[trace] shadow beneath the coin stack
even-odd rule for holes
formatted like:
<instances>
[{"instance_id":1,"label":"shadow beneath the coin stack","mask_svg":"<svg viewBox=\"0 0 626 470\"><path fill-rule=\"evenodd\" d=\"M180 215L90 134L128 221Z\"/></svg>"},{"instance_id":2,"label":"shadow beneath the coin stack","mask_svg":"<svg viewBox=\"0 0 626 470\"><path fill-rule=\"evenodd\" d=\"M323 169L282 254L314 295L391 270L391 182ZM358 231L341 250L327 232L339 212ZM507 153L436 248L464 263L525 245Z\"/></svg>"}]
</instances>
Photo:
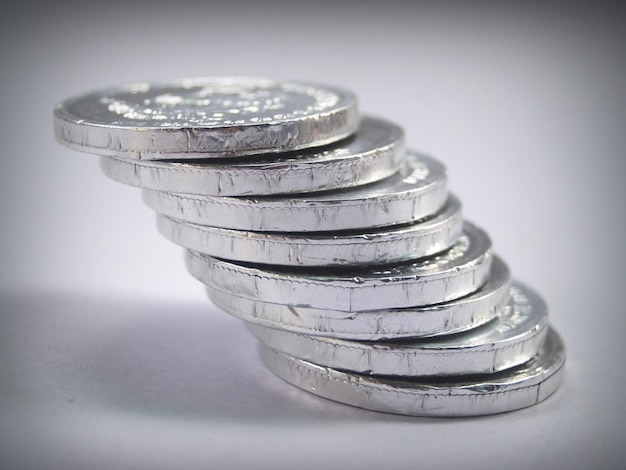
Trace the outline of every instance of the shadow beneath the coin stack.
<instances>
[{"instance_id":1,"label":"shadow beneath the coin stack","mask_svg":"<svg viewBox=\"0 0 626 470\"><path fill-rule=\"evenodd\" d=\"M305 420L309 423L344 420L394 421L416 421L412 418L362 410L313 396L284 382L270 373L259 359L256 341L240 321L220 311L210 303L162 301L139 299L96 298L83 295L46 294L38 296L11 296L2 300L2 350L5 361L0 371L6 379L5 387L18 405L48 406L53 403L65 405L74 412L97 414L103 412L156 418L179 419L200 423L214 421L241 422L264 425L294 422ZM449 420L428 420L441 423Z\"/></svg>"}]
</instances>

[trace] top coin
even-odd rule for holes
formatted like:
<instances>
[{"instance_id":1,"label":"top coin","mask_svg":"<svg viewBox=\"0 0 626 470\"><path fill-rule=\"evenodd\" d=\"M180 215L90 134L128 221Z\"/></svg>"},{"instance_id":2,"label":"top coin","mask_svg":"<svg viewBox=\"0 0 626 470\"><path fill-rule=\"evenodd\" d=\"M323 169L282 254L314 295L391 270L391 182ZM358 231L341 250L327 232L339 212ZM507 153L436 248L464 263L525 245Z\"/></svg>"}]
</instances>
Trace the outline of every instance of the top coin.
<instances>
[{"instance_id":1,"label":"top coin","mask_svg":"<svg viewBox=\"0 0 626 470\"><path fill-rule=\"evenodd\" d=\"M284 82L263 78L233 77L207 77L182 79L168 82L138 82L97 91L68 99L57 105L54 110L55 135L58 141L71 148L100 155L111 155L141 160L239 157L249 155L284 152L329 144L351 135L357 129L359 120L356 96L350 92L338 88L299 82Z\"/></svg>"}]
</instances>

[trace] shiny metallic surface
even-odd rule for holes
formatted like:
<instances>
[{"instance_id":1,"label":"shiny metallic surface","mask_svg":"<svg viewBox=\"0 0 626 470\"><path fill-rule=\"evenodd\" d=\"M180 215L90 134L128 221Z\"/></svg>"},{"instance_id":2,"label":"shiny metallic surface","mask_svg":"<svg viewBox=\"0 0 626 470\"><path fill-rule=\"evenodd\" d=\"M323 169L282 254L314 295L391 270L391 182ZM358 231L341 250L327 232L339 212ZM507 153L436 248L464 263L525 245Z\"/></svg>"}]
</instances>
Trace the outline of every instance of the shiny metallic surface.
<instances>
[{"instance_id":1,"label":"shiny metallic surface","mask_svg":"<svg viewBox=\"0 0 626 470\"><path fill-rule=\"evenodd\" d=\"M333 87L321 86L309 83L281 82L264 78L238 77L202 77L159 82L139 82L101 90L67 99L54 108L54 127L57 141L71 148L100 155L112 155L138 159L234 157L248 155L291 151L335 142L355 132L358 125L357 99L351 92Z\"/></svg>"},{"instance_id":2,"label":"shiny metallic surface","mask_svg":"<svg viewBox=\"0 0 626 470\"><path fill-rule=\"evenodd\" d=\"M216 160L200 161L139 161L121 157L101 156L101 168L107 176L119 182L133 186L161 191L214 196L233 196L270 195L340 189L370 183L390 176L400 168L404 154L404 133L400 127L387 121L363 116L359 128L354 136L321 149L314 149L243 160L233 160L226 162Z\"/></svg>"},{"instance_id":3,"label":"shiny metallic surface","mask_svg":"<svg viewBox=\"0 0 626 470\"><path fill-rule=\"evenodd\" d=\"M562 381L565 352L563 341L551 327L543 344L536 356L526 363L517 367L493 374L466 376L455 376L439 379L418 377L414 378L372 376L342 371L317 365L276 351L261 344L261 356L269 369L284 380L312 394L342 403L370 410L411 416L456 417L486 415L511 411L534 405L546 399L556 391Z\"/></svg>"},{"instance_id":4,"label":"shiny metallic surface","mask_svg":"<svg viewBox=\"0 0 626 470\"><path fill-rule=\"evenodd\" d=\"M251 231L310 232L351 230L409 223L432 215L440 211L447 199L447 181L445 167L434 159L412 152L407 152L405 166L391 177L361 187L303 195L249 198L200 196L147 190L142 191L145 204L154 210L170 217L202 225Z\"/></svg>"},{"instance_id":5,"label":"shiny metallic surface","mask_svg":"<svg viewBox=\"0 0 626 470\"><path fill-rule=\"evenodd\" d=\"M258 339L263 360L274 373L293 384L322 397L371 410L417 416L471 416L498 413L534 405L552 394L560 384L565 356L562 340L548 325L547 307L539 296L519 282L512 282L506 262L492 254L491 240L485 231L463 220L460 200L448 193L446 167L435 159L404 148L404 130L391 122L358 115L356 96L347 90L308 83L282 82L263 78L211 77L158 82L139 82L92 92L63 101L54 108L54 128L57 141L71 148L99 155L102 172L116 181L141 188L144 202L158 213L158 228L165 237L185 248L187 271L204 284L210 299L220 308L243 320Z\"/></svg>"},{"instance_id":6,"label":"shiny metallic surface","mask_svg":"<svg viewBox=\"0 0 626 470\"><path fill-rule=\"evenodd\" d=\"M222 260L188 250L186 260L189 273L205 284L250 299L297 306L355 312L367 310L420 306L444 302L456 299L476 291L488 280L492 256L490 239L485 232L466 222L464 226L464 232L451 249L432 257L398 264L337 269L321 268L311 269L281 268L277 266L264 267Z\"/></svg>"},{"instance_id":7,"label":"shiny metallic surface","mask_svg":"<svg viewBox=\"0 0 626 470\"><path fill-rule=\"evenodd\" d=\"M487 283L480 289L474 293L453 301L420 307L397 309L385 309L357 312L316 309L250 300L212 287L207 287L207 293L212 302L225 311L248 322L272 328L277 328L303 334L357 340L376 340L418 337L457 333L478 327L492 320L503 310L509 298L510 272L507 266L498 256L494 255Z\"/></svg>"},{"instance_id":8,"label":"shiny metallic surface","mask_svg":"<svg viewBox=\"0 0 626 470\"><path fill-rule=\"evenodd\" d=\"M297 233L252 232L197 225L160 215L157 220L158 229L169 240L186 248L216 257L231 260L274 265L309 266L332 266L385 264L430 256L450 248L461 234L463 222L460 200L451 195L442 212L430 218L412 224L336 234L326 232L301 234Z\"/></svg>"},{"instance_id":9,"label":"shiny metallic surface","mask_svg":"<svg viewBox=\"0 0 626 470\"><path fill-rule=\"evenodd\" d=\"M270 348L321 366L372 375L419 376L439 376L485 374L496 372L516 366L528 361L535 355L543 342L548 328L547 309L542 299L528 288L514 282L510 290L509 300L499 317L492 322L461 334L396 341L357 341L299 334L279 329L269 328L249 323L248 328L257 338Z\"/></svg>"}]
</instances>

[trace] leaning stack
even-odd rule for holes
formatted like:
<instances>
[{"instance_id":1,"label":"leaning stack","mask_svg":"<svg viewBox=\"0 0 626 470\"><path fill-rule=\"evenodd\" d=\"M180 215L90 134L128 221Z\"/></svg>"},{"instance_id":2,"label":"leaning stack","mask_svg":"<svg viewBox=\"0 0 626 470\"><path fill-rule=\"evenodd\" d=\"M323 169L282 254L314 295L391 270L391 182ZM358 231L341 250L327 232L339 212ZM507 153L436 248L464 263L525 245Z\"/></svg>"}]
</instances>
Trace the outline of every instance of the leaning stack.
<instances>
[{"instance_id":1,"label":"leaning stack","mask_svg":"<svg viewBox=\"0 0 626 470\"><path fill-rule=\"evenodd\" d=\"M320 396L367 409L418 416L465 416L498 413L532 405L553 394L561 380L565 356L562 341L547 322L547 309L540 296L518 281L512 281L505 261L493 254L488 233L462 219L461 202L447 190L445 167L436 160L404 148L403 130L392 122L358 115L356 97L348 91L326 86L251 78L202 78L159 83L138 83L104 90L66 100L55 108L55 130L58 141L72 148L100 155L104 174L120 182L143 188L144 202L158 212L158 229L170 240L186 248L187 270L205 285L211 300L225 311L243 319L260 342L262 358L269 369L288 382Z\"/></svg>"}]
</instances>

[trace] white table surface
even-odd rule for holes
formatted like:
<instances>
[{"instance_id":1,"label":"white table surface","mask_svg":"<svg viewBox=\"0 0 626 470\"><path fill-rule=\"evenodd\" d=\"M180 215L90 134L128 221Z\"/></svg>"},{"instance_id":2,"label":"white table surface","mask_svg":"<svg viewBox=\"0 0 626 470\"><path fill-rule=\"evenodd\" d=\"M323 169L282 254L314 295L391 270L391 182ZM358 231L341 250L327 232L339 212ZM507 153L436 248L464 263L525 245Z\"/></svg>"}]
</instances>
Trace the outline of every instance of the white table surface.
<instances>
[{"instance_id":1,"label":"white table surface","mask_svg":"<svg viewBox=\"0 0 626 470\"><path fill-rule=\"evenodd\" d=\"M69 2L55 8L24 4L3 15L0 44L2 85L0 193L0 462L8 468L551 468L619 468L625 457L624 356L626 254L624 208L626 93L623 29L618 14L607 6L503 6L473 3L467 7L386 2L335 6L329 2L214 5L210 3L102 3L98 6ZM275 378L260 362L254 341L241 322L212 306L199 283L185 272L181 250L156 233L153 213L141 203L140 192L107 179L98 169L97 157L72 151L53 141L52 110L55 103L74 94L129 81L196 75L256 75L311 80L351 88L360 97L360 111L393 120L405 127L408 145L440 159L448 168L450 189L462 199L466 218L485 228L515 276L540 292L549 304L551 321L566 341L568 359L564 383L555 395L540 405L512 413L471 419L418 419L365 411L315 397Z\"/></svg>"}]
</instances>

